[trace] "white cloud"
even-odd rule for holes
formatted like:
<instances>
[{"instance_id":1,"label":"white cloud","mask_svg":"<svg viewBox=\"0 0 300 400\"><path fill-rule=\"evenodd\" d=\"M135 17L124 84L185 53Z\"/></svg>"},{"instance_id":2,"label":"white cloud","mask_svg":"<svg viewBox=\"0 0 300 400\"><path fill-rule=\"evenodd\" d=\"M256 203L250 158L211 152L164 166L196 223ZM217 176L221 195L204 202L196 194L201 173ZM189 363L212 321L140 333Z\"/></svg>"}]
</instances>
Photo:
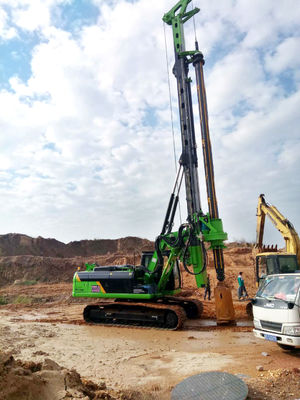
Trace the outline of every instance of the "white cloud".
<instances>
[{"instance_id":1,"label":"white cloud","mask_svg":"<svg viewBox=\"0 0 300 400\"><path fill-rule=\"evenodd\" d=\"M34 235L52 236L65 241L86 238L137 235L153 239L160 230L175 175L162 21L162 15L175 4L172 0L158 2L94 1L100 11L97 24L84 26L75 36L55 26L52 11L61 1L34 1L16 0L10 4L15 28L7 23L8 17L4 15L5 28L39 32L41 40L32 51L31 76L26 82L15 76L9 80L10 90L1 89L0 108L5 111L0 117L1 136L0 143L0 192L3 204L2 232L19 231ZM230 238L255 239L255 211L258 194L264 192L269 201L277 205L299 228L300 220L294 202L299 198L298 169L300 93L297 88L296 72L299 65L296 31L297 11L279 2L258 2L205 0L196 19L198 40L206 59L205 72L215 166L216 184L221 216ZM180 155L180 140L178 126L176 81L170 76L177 148ZM287 90L279 74L288 70L293 73L292 90ZM203 208L207 212L201 157L199 153L201 192ZM166 30L171 70L173 60L171 28L167 25ZM193 23L189 21L186 37L189 50L194 42ZM181 209L185 215L184 195ZM200 135L196 116L197 135Z\"/></svg>"},{"instance_id":2,"label":"white cloud","mask_svg":"<svg viewBox=\"0 0 300 400\"><path fill-rule=\"evenodd\" d=\"M44 30L45 30L52 26L57 18L57 14L59 14L59 6L61 5L70 3L73 0L0 0L0 37L7 39L11 39L17 36L22 38L23 32L30 33L37 32L42 35Z\"/></svg>"},{"instance_id":3,"label":"white cloud","mask_svg":"<svg viewBox=\"0 0 300 400\"><path fill-rule=\"evenodd\" d=\"M4 39L5 40L11 39L17 36L17 33L14 27L10 27L8 24L8 17L7 12L3 9L0 8L0 38Z\"/></svg>"},{"instance_id":4,"label":"white cloud","mask_svg":"<svg viewBox=\"0 0 300 400\"><path fill-rule=\"evenodd\" d=\"M16 8L13 12L13 22L20 28L29 31L33 31L41 27L48 26L50 23L50 11L47 3L43 3L40 1L33 1L23 1L22 7Z\"/></svg>"},{"instance_id":5,"label":"white cloud","mask_svg":"<svg viewBox=\"0 0 300 400\"><path fill-rule=\"evenodd\" d=\"M280 43L277 47L275 51L270 54L266 55L266 67L270 72L275 73L279 73L283 71L288 70L298 69L300 66L300 57L299 53L300 43L300 37L289 37Z\"/></svg>"}]
</instances>

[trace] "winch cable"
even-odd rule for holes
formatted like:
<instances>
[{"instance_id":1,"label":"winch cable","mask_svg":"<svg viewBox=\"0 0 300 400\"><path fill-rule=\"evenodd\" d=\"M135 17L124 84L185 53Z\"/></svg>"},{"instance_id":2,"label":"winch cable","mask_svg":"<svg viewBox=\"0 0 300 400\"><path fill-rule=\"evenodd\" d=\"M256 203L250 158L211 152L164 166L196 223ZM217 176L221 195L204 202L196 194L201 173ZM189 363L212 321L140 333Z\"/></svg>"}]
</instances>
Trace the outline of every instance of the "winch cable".
<instances>
[{"instance_id":1,"label":"winch cable","mask_svg":"<svg viewBox=\"0 0 300 400\"><path fill-rule=\"evenodd\" d=\"M193 25L194 29L195 43L199 44L198 43L196 31L195 17L195 13L192 18L193 18ZM192 9L194 9L194 4L193 0L192 1ZM199 48L195 49L198 50L198 49Z\"/></svg>"}]
</instances>

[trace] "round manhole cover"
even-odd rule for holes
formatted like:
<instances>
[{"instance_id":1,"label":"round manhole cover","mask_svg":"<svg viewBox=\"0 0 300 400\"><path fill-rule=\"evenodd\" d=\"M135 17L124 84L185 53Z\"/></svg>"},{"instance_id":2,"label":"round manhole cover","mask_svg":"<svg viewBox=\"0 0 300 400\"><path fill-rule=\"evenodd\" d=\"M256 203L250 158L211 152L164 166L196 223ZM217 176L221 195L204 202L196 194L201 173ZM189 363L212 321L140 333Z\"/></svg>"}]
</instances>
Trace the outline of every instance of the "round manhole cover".
<instances>
[{"instance_id":1,"label":"round manhole cover","mask_svg":"<svg viewBox=\"0 0 300 400\"><path fill-rule=\"evenodd\" d=\"M248 387L243 381L234 375L224 372L207 372L195 375L188 378L176 385L171 394L171 400L245 400L248 394Z\"/></svg>"}]
</instances>

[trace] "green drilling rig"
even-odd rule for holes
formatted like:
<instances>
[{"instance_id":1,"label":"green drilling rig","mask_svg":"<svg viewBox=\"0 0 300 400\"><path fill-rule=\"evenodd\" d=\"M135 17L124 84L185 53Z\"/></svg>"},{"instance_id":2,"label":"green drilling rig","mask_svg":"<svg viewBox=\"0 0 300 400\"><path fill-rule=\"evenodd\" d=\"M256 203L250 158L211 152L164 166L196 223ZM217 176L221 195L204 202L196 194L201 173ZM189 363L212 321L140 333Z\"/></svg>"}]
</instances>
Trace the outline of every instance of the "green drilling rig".
<instances>
[{"instance_id":1,"label":"green drilling rig","mask_svg":"<svg viewBox=\"0 0 300 400\"><path fill-rule=\"evenodd\" d=\"M207 281L207 249L206 243L210 243L209 250L212 250L218 282L215 292L217 323L234 323L234 313L231 292L224 282L225 277L224 268L223 250L227 234L223 231L222 222L219 217L214 178L213 158L209 133L206 96L203 72L204 59L196 41L194 50L189 51L185 50L184 24L200 11L197 7L187 12L187 7L191 0L180 0L170 11L163 16L163 21L168 25L172 26L175 60L173 71L177 82L182 150L177 174L160 234L156 238L154 251L142 253L140 265L120 265L100 266L96 264L86 264L86 271L76 271L73 280L73 296L78 297L99 298L98 302L85 307L83 314L86 321L100 324L119 325L140 325L175 330L181 328L185 319L201 317L202 303L197 300L178 297L182 288L180 262L187 273L194 275L197 287L204 287ZM198 173L198 163L196 139L195 135L191 86L192 82L188 72L191 65L195 70L201 129L203 155L209 213L204 214L201 207ZM185 185L187 212L187 219L177 230L173 230L174 220L178 206L180 189L184 179Z\"/></svg>"}]
</instances>

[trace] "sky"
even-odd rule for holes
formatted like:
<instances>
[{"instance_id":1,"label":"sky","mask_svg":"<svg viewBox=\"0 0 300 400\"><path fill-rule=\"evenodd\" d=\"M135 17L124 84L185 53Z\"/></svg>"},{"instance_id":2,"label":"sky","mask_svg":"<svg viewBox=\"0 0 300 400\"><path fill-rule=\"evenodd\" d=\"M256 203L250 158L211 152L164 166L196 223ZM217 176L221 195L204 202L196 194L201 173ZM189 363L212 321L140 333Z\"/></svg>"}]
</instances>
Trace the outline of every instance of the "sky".
<instances>
[{"instance_id":1,"label":"sky","mask_svg":"<svg viewBox=\"0 0 300 400\"><path fill-rule=\"evenodd\" d=\"M12 232L57 239L66 243L75 240L137 236L153 240L160 232L176 173L173 146L174 133L177 160L181 152L176 85L172 70L174 59L171 27L162 23L162 15L173 7L176 0L0 0L0 182L1 214L0 235ZM193 51L195 32L206 61L204 69L219 212L230 241L255 241L257 199L261 193L289 219L300 233L300 214L298 209L300 193L300 9L298 0L273 1L269 0L194 0L193 5L202 9L194 18L196 32L192 19L185 24L186 48ZM206 214L207 206L199 123L192 67L194 109L199 161L199 175L202 209ZM266 244L283 244L279 234L271 224L266 224ZM181 194L181 222L186 218L185 195ZM174 131L172 133L168 78L170 82ZM180 224L178 216L175 228Z\"/></svg>"}]
</instances>

